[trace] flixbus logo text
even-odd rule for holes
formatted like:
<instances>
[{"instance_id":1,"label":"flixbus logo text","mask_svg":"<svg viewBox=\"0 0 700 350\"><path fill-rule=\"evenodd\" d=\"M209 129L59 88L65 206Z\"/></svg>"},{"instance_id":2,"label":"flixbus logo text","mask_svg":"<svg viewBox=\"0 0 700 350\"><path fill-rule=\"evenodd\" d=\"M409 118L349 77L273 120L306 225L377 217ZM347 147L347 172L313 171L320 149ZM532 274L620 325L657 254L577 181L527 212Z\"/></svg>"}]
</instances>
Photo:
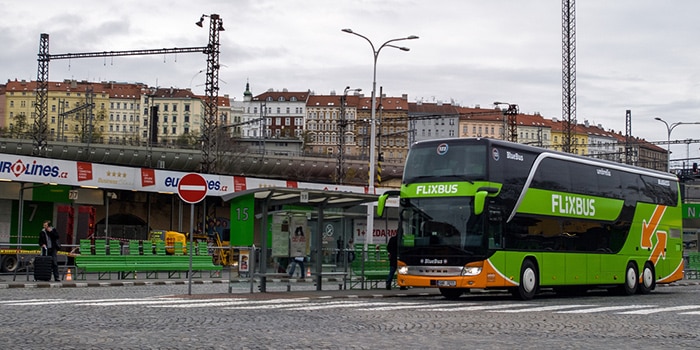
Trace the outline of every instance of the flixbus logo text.
<instances>
[{"instance_id":1,"label":"flixbus logo text","mask_svg":"<svg viewBox=\"0 0 700 350\"><path fill-rule=\"evenodd\" d=\"M551 199L551 207L552 213L566 214L584 216L595 216L596 210L595 205L595 199L590 198L586 198L570 195L565 196L556 194L552 194Z\"/></svg>"},{"instance_id":2,"label":"flixbus logo text","mask_svg":"<svg viewBox=\"0 0 700 350\"><path fill-rule=\"evenodd\" d=\"M447 185L443 184L436 184L434 185L418 185L416 188L416 194L456 194L458 191L458 184L451 184Z\"/></svg>"},{"instance_id":3,"label":"flixbus logo text","mask_svg":"<svg viewBox=\"0 0 700 350\"><path fill-rule=\"evenodd\" d=\"M67 178L69 173L60 171L60 168L56 165L51 165L38 163L36 160L28 164L24 164L21 159L13 163L6 161L0 162L0 173L9 173L13 174L17 177L24 175L41 176L59 178Z\"/></svg>"}]
</instances>

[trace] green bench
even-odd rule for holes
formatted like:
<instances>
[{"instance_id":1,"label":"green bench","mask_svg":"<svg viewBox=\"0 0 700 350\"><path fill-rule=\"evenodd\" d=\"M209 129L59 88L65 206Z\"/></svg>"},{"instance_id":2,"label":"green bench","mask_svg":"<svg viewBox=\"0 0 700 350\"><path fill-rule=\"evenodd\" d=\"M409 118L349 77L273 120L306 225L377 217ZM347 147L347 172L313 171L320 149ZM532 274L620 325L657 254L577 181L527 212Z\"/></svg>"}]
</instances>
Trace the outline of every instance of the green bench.
<instances>
[{"instance_id":1,"label":"green bench","mask_svg":"<svg viewBox=\"0 0 700 350\"><path fill-rule=\"evenodd\" d=\"M364 244L355 244L354 248L355 254L355 260L352 261L349 279L351 289L359 285L363 285L367 284L370 288L378 288L380 283L385 282L390 270L390 264L386 244L368 244L367 258L365 261L363 252L364 248Z\"/></svg>"},{"instance_id":2,"label":"green bench","mask_svg":"<svg viewBox=\"0 0 700 350\"><path fill-rule=\"evenodd\" d=\"M95 254L79 254L75 259L77 277L84 279L86 273L98 273L98 279L111 279L113 273L118 273L119 278L128 278L131 274L135 278L138 272L146 273L146 278L158 277L158 273L167 272L170 279L176 276L180 277L182 272L188 272L190 268L190 256L185 254L181 243L175 246L176 255L166 255L164 242L156 242L154 249L149 242L141 250L140 241L129 241L127 246L129 250L127 254L122 254L121 242L113 240L106 244L103 240L95 240ZM193 276L200 276L203 271L210 271L210 277L221 272L222 266L212 264L212 258L208 253L206 242L200 242L195 251L202 254L192 255L192 266ZM90 240L81 240L80 245L81 252L91 252L92 246ZM108 250L110 254L103 254ZM155 254L150 253L155 250ZM142 250L145 254L141 254Z\"/></svg>"}]
</instances>

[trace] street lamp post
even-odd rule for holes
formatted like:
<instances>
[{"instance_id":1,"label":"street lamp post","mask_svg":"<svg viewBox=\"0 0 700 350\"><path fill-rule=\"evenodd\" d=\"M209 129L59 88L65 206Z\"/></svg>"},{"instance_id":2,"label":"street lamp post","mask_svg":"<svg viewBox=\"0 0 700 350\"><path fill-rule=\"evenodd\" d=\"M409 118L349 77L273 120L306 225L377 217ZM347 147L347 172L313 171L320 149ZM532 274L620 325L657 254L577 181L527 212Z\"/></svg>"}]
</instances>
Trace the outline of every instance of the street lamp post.
<instances>
[{"instance_id":1,"label":"street lamp post","mask_svg":"<svg viewBox=\"0 0 700 350\"><path fill-rule=\"evenodd\" d=\"M692 122L688 123L684 122L678 122L672 123L670 124L661 118L659 117L655 117L654 119L663 123L664 123L667 129L667 172L670 172L670 154L671 134L674 128L678 127L677 126L686 124L687 125L696 125L700 124L700 122Z\"/></svg>"},{"instance_id":2,"label":"street lamp post","mask_svg":"<svg viewBox=\"0 0 700 350\"><path fill-rule=\"evenodd\" d=\"M412 35L405 37L392 39L385 42L376 49L372 41L365 36L355 32L351 28L342 29L343 32L355 35L364 39L370 44L373 54L373 77L371 97L370 143L370 157L369 174L368 191L371 195L375 193L375 174L376 152L376 122L375 118L376 110L376 75L377 59L380 52L384 47L390 47L409 52L410 48L397 46L390 44L393 42L408 40L418 39L418 36ZM364 250L367 251L367 246L372 239L373 235L374 210L373 205L368 205L367 214L367 222L365 244Z\"/></svg>"}]
</instances>

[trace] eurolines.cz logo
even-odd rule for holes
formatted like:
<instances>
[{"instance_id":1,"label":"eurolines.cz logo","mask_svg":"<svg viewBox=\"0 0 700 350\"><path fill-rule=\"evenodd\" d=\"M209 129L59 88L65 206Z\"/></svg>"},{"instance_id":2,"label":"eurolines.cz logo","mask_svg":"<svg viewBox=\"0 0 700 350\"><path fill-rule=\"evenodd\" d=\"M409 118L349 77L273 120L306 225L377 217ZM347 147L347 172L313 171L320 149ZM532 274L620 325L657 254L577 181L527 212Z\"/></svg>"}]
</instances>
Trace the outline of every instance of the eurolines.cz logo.
<instances>
[{"instance_id":1,"label":"eurolines.cz logo","mask_svg":"<svg viewBox=\"0 0 700 350\"><path fill-rule=\"evenodd\" d=\"M6 161L0 162L0 173L11 173L18 177L22 175L30 175L50 177L67 178L67 172L61 172L58 166L45 165L34 161L29 164L24 164L21 159L13 163Z\"/></svg>"},{"instance_id":2,"label":"eurolines.cz logo","mask_svg":"<svg viewBox=\"0 0 700 350\"><path fill-rule=\"evenodd\" d=\"M438 145L436 150L438 155L443 156L441 155L445 155L448 151L449 147L448 144L444 143L443 143L439 145Z\"/></svg>"}]
</instances>

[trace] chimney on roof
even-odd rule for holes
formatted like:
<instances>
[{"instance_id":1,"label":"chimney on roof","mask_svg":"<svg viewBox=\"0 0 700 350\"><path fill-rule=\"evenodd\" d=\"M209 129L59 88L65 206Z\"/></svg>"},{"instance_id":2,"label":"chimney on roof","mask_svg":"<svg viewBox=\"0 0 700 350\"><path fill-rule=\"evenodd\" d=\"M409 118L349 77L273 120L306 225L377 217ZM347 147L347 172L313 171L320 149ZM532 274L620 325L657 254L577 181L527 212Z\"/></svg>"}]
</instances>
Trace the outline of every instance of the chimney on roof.
<instances>
[{"instance_id":1,"label":"chimney on roof","mask_svg":"<svg viewBox=\"0 0 700 350\"><path fill-rule=\"evenodd\" d=\"M480 109L480 104L476 104L475 107L475 109Z\"/></svg>"}]
</instances>

